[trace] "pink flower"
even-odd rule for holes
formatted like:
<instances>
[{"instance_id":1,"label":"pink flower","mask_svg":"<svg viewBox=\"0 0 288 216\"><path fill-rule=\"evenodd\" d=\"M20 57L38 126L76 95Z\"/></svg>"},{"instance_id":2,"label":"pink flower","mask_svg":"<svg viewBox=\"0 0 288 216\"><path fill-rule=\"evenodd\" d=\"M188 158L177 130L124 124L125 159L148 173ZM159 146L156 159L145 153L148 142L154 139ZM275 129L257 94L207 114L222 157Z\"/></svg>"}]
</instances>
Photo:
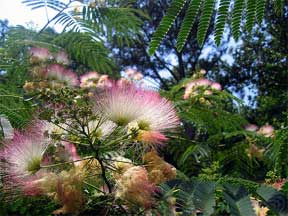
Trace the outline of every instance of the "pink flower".
<instances>
[{"instance_id":1,"label":"pink flower","mask_svg":"<svg viewBox=\"0 0 288 216\"><path fill-rule=\"evenodd\" d=\"M95 88L97 85L97 83L100 77L100 75L96 72L90 71L92 72L89 72L85 74L80 77L80 87L83 88Z\"/></svg>"},{"instance_id":2,"label":"pink flower","mask_svg":"<svg viewBox=\"0 0 288 216\"><path fill-rule=\"evenodd\" d=\"M64 161L74 161L79 160L81 159L77 152L77 150L74 144L67 142L62 142L62 145L57 146L57 148L55 154L59 160Z\"/></svg>"},{"instance_id":3,"label":"pink flower","mask_svg":"<svg viewBox=\"0 0 288 216\"><path fill-rule=\"evenodd\" d=\"M52 56L47 48L36 47L32 47L29 51L32 56L35 60L43 61L51 59Z\"/></svg>"},{"instance_id":4,"label":"pink flower","mask_svg":"<svg viewBox=\"0 0 288 216\"><path fill-rule=\"evenodd\" d=\"M139 92L131 85L122 87L114 84L111 89L107 89L103 95L97 99L95 108L101 112L109 119L115 123L119 125L126 125L130 122L136 119L140 114L141 101L139 96Z\"/></svg>"},{"instance_id":5,"label":"pink flower","mask_svg":"<svg viewBox=\"0 0 288 216\"><path fill-rule=\"evenodd\" d=\"M257 131L259 127L257 125L253 124L249 124L245 126L244 127L244 128L246 131L255 132Z\"/></svg>"},{"instance_id":6,"label":"pink flower","mask_svg":"<svg viewBox=\"0 0 288 216\"><path fill-rule=\"evenodd\" d=\"M199 79L197 79L190 82L191 83L186 84L185 88L185 92L183 96L184 99L188 99L190 96L191 95L195 92L197 88L203 86L203 87L207 87L211 85L211 81L207 79L203 78Z\"/></svg>"},{"instance_id":7,"label":"pink flower","mask_svg":"<svg viewBox=\"0 0 288 216\"><path fill-rule=\"evenodd\" d=\"M66 53L62 51L61 51L57 53L56 53L54 57L57 63L63 64L64 65L68 65L70 63L69 60L67 53Z\"/></svg>"},{"instance_id":8,"label":"pink flower","mask_svg":"<svg viewBox=\"0 0 288 216\"><path fill-rule=\"evenodd\" d=\"M129 202L130 204L135 205L142 206L147 209L152 207L152 205L154 201L153 197L153 193L156 191L156 187L151 183L149 181L147 170L140 166L134 166L125 171L121 178L116 181L116 197L124 200Z\"/></svg>"},{"instance_id":9,"label":"pink flower","mask_svg":"<svg viewBox=\"0 0 288 216\"><path fill-rule=\"evenodd\" d=\"M139 135L136 139L139 141L153 141L153 143L161 143L167 140L166 138L162 133L179 126L179 120L173 106L167 99L163 98L156 92L137 88L133 85L118 86L116 83L112 88L107 90L102 96L97 99L95 109L105 115L108 119L121 126L128 126L132 131L139 130Z\"/></svg>"},{"instance_id":10,"label":"pink flower","mask_svg":"<svg viewBox=\"0 0 288 216\"><path fill-rule=\"evenodd\" d=\"M273 126L272 126L268 124L265 125L259 128L259 131L258 129L257 133L266 137L273 137L274 135L274 130Z\"/></svg>"},{"instance_id":11,"label":"pink flower","mask_svg":"<svg viewBox=\"0 0 288 216\"><path fill-rule=\"evenodd\" d=\"M75 73L69 70L58 64L52 64L54 65L50 65L44 75L44 77L45 77L52 80L57 80L55 81L61 82L69 86L76 86L79 84L77 76Z\"/></svg>"},{"instance_id":12,"label":"pink flower","mask_svg":"<svg viewBox=\"0 0 288 216\"><path fill-rule=\"evenodd\" d=\"M149 130L161 132L177 127L179 124L179 120L176 114L176 112L173 106L167 99L160 97L159 93L153 91L137 88L133 85L119 86L115 85L110 89L108 89L104 95L98 101L96 108L101 110L109 119L119 125L126 125L135 120L138 124L140 129L145 130Z\"/></svg>"},{"instance_id":13,"label":"pink flower","mask_svg":"<svg viewBox=\"0 0 288 216\"><path fill-rule=\"evenodd\" d=\"M98 81L97 86L97 87L102 88L111 88L113 85L112 81L110 80L108 75L101 75Z\"/></svg>"},{"instance_id":14,"label":"pink flower","mask_svg":"<svg viewBox=\"0 0 288 216\"><path fill-rule=\"evenodd\" d=\"M42 134L35 131L31 129L25 133L15 132L13 139L5 144L3 148L0 153L0 159L1 171L4 175L5 186L11 190L15 190L15 187L19 187L22 189L27 188L27 184L30 182L32 177L40 170L45 150L47 149L48 143L46 138ZM30 190L35 192L36 188L33 188L30 184ZM40 132L43 129L39 128Z\"/></svg>"},{"instance_id":15,"label":"pink flower","mask_svg":"<svg viewBox=\"0 0 288 216\"><path fill-rule=\"evenodd\" d=\"M162 134L158 132L152 131L150 131L140 130L138 134L136 139L145 143L152 144L156 144L160 145L167 141L169 139Z\"/></svg>"},{"instance_id":16,"label":"pink flower","mask_svg":"<svg viewBox=\"0 0 288 216\"><path fill-rule=\"evenodd\" d=\"M222 89L222 88L221 84L217 83L218 82L214 82L211 84L211 88L215 90L221 91Z\"/></svg>"},{"instance_id":17,"label":"pink flower","mask_svg":"<svg viewBox=\"0 0 288 216\"><path fill-rule=\"evenodd\" d=\"M135 75L136 71L132 68L129 68L124 71L126 75L130 78L131 78Z\"/></svg>"}]
</instances>

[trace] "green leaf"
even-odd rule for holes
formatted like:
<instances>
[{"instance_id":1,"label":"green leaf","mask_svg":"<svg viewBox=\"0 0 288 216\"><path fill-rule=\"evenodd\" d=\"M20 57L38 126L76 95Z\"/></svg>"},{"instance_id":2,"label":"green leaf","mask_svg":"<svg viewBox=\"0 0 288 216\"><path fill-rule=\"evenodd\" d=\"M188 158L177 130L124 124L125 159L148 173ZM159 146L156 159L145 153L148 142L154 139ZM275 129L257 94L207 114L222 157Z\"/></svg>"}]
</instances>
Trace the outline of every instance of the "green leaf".
<instances>
[{"instance_id":1,"label":"green leaf","mask_svg":"<svg viewBox=\"0 0 288 216\"><path fill-rule=\"evenodd\" d=\"M265 10L265 6L266 0L257 0L256 7L256 15L257 21L260 25L261 24L263 19Z\"/></svg>"},{"instance_id":2,"label":"green leaf","mask_svg":"<svg viewBox=\"0 0 288 216\"><path fill-rule=\"evenodd\" d=\"M150 43L149 52L150 55L153 55L159 46L161 42L171 27L175 21L178 15L182 10L186 2L186 0L174 0L172 2L160 24L153 36Z\"/></svg>"},{"instance_id":3,"label":"green leaf","mask_svg":"<svg viewBox=\"0 0 288 216\"><path fill-rule=\"evenodd\" d=\"M215 2L215 0L205 0L205 1L199 24L197 34L197 40L199 44L199 46L203 46L203 44L205 40L208 28L210 24L211 19L213 14Z\"/></svg>"},{"instance_id":4,"label":"green leaf","mask_svg":"<svg viewBox=\"0 0 288 216\"><path fill-rule=\"evenodd\" d=\"M235 40L238 40L240 34L240 30L242 17L243 9L245 5L245 0L235 0L233 12L231 24L232 30L232 35L234 36Z\"/></svg>"},{"instance_id":5,"label":"green leaf","mask_svg":"<svg viewBox=\"0 0 288 216\"><path fill-rule=\"evenodd\" d=\"M203 215L211 215L214 211L214 206L216 206L215 195L215 183L211 182L199 182L195 187L194 196L194 200L196 208L200 209L203 211Z\"/></svg>"},{"instance_id":6,"label":"green leaf","mask_svg":"<svg viewBox=\"0 0 288 216\"><path fill-rule=\"evenodd\" d=\"M228 16L229 7L230 3L230 0L221 0L220 3L216 20L215 30L214 34L215 38L215 42L217 46L219 46L221 41L222 36L224 31L225 24Z\"/></svg>"},{"instance_id":7,"label":"green leaf","mask_svg":"<svg viewBox=\"0 0 288 216\"><path fill-rule=\"evenodd\" d=\"M180 31L177 37L177 51L180 52L183 48L186 42L188 36L192 28L195 21L195 19L198 14L199 9L202 3L202 0L191 0L189 7L187 11L180 29Z\"/></svg>"},{"instance_id":8,"label":"green leaf","mask_svg":"<svg viewBox=\"0 0 288 216\"><path fill-rule=\"evenodd\" d=\"M246 27L248 32L251 32L255 22L256 10L256 1L254 0L247 0L247 5L246 22Z\"/></svg>"},{"instance_id":9,"label":"green leaf","mask_svg":"<svg viewBox=\"0 0 288 216\"><path fill-rule=\"evenodd\" d=\"M288 210L287 201L288 203L287 196L283 193L281 192L276 190L276 189L266 185L262 185L260 186L262 187L258 188L257 193L265 202L268 206L270 208L276 212L279 213L280 216L287 216L288 214Z\"/></svg>"},{"instance_id":10,"label":"green leaf","mask_svg":"<svg viewBox=\"0 0 288 216\"><path fill-rule=\"evenodd\" d=\"M247 194L246 190L242 187L229 185L225 184L224 187L224 193L223 193L225 200L229 206L231 214L231 215L236 216L255 216L255 212L252 206L251 200L250 199L250 195Z\"/></svg>"}]
</instances>

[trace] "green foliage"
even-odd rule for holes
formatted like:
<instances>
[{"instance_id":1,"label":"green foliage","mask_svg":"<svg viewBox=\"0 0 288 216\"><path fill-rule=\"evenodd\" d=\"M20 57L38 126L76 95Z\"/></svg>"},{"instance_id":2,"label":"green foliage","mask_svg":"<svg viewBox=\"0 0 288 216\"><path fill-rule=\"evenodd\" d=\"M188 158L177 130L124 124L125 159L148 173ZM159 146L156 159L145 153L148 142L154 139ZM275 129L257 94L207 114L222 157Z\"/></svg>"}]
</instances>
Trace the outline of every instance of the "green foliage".
<instances>
[{"instance_id":1,"label":"green foliage","mask_svg":"<svg viewBox=\"0 0 288 216\"><path fill-rule=\"evenodd\" d=\"M267 155L269 159L270 159L272 163L271 164L273 169L279 176L286 177L288 174L288 157L287 159L288 151L288 132L287 127L282 127L284 128L279 129L276 134L274 139L271 139L268 151L267 150Z\"/></svg>"},{"instance_id":2,"label":"green foliage","mask_svg":"<svg viewBox=\"0 0 288 216\"><path fill-rule=\"evenodd\" d=\"M243 14L243 9L245 5L245 0L235 0L233 12L231 24L231 32L237 41L240 35L241 22Z\"/></svg>"},{"instance_id":3,"label":"green foliage","mask_svg":"<svg viewBox=\"0 0 288 216\"><path fill-rule=\"evenodd\" d=\"M203 7L206 10L203 10L201 15L198 27L197 35L198 45L199 43L201 47L202 46L205 40L207 31L210 24L210 20L211 20L214 8L215 2L215 0L205 0Z\"/></svg>"},{"instance_id":4,"label":"green foliage","mask_svg":"<svg viewBox=\"0 0 288 216\"><path fill-rule=\"evenodd\" d=\"M256 14L256 1L254 0L248 0L247 3L247 12L246 27L248 32L251 32L255 22Z\"/></svg>"},{"instance_id":5,"label":"green foliage","mask_svg":"<svg viewBox=\"0 0 288 216\"><path fill-rule=\"evenodd\" d=\"M228 11L231 0L226 0L220 1L220 5L218 9L214 9L215 1L211 0L196 1L191 0L178 35L177 49L179 53L183 49L185 42L193 24L198 20L194 19L198 12L199 7L203 4L203 5L197 32L197 39L200 46L203 46L209 25L213 15L213 11L216 10L217 14L215 29L215 40L217 45L220 45L221 37L224 31L224 27L227 20ZM263 15L265 8L265 1L259 1L248 0L246 5L244 0L235 0L233 9L231 10L232 18L231 24L232 34L236 40L239 38L243 12L246 12L245 16L246 20L246 27L249 33L251 31L255 22L256 15L259 25L262 21ZM154 54L156 50L175 21L180 12L187 1L178 0L174 0L162 20L151 41L149 51L150 55ZM275 10L279 12L284 10L284 0L279 0L275 2Z\"/></svg>"},{"instance_id":6,"label":"green foliage","mask_svg":"<svg viewBox=\"0 0 288 216\"><path fill-rule=\"evenodd\" d=\"M44 215L51 216L53 215L53 212L57 206L52 202L48 199L43 197L33 198L35 197L28 197L24 198L19 198L16 200L9 202L3 202L3 200L0 200L0 212L1 216L15 215L30 216L40 216Z\"/></svg>"},{"instance_id":7,"label":"green foliage","mask_svg":"<svg viewBox=\"0 0 288 216\"><path fill-rule=\"evenodd\" d=\"M214 32L215 39L215 43L219 46L221 41L222 35L224 31L225 24L227 19L229 10L230 0L221 0L220 3L216 20L215 29L215 34Z\"/></svg>"},{"instance_id":8,"label":"green foliage","mask_svg":"<svg viewBox=\"0 0 288 216\"><path fill-rule=\"evenodd\" d=\"M65 49L70 54L71 58L75 60L78 64L84 64L92 70L101 72L109 74L113 74L117 68L115 64L112 59L108 55L108 51L101 41L96 41L87 34L86 33L72 32L68 32L57 36L52 42L53 43L58 45Z\"/></svg>"},{"instance_id":9,"label":"green foliage","mask_svg":"<svg viewBox=\"0 0 288 216\"><path fill-rule=\"evenodd\" d=\"M159 46L160 44L160 40L161 42L173 24L176 19L178 15L182 10L186 2L186 0L174 0L174 2L173 0L169 9L168 9L166 14L164 18L162 20L151 41L149 51L150 55L154 54L154 53Z\"/></svg>"},{"instance_id":10,"label":"green foliage","mask_svg":"<svg viewBox=\"0 0 288 216\"><path fill-rule=\"evenodd\" d=\"M184 19L179 32L177 39L177 50L181 50L184 46L187 38L193 26L195 20L198 14L201 4L202 0L191 0L188 7L187 14Z\"/></svg>"},{"instance_id":11,"label":"green foliage","mask_svg":"<svg viewBox=\"0 0 288 216\"><path fill-rule=\"evenodd\" d=\"M278 191L274 188L270 187L266 185L262 185L260 186L262 187L258 188L257 193L265 202L268 206L270 208L280 216L284 216L288 214L287 199L288 199L287 195L279 191Z\"/></svg>"},{"instance_id":12,"label":"green foliage","mask_svg":"<svg viewBox=\"0 0 288 216\"><path fill-rule=\"evenodd\" d=\"M224 197L229 207L231 216L232 215L243 216L249 215L250 216L256 216L256 215L253 209L250 198L247 193L242 187L238 187L226 185L224 185L224 188L227 190L224 190Z\"/></svg>"},{"instance_id":13,"label":"green foliage","mask_svg":"<svg viewBox=\"0 0 288 216\"><path fill-rule=\"evenodd\" d=\"M257 0L256 3L256 14L257 22L261 24L264 16L265 11L265 7L266 1L264 0Z\"/></svg>"}]
</instances>

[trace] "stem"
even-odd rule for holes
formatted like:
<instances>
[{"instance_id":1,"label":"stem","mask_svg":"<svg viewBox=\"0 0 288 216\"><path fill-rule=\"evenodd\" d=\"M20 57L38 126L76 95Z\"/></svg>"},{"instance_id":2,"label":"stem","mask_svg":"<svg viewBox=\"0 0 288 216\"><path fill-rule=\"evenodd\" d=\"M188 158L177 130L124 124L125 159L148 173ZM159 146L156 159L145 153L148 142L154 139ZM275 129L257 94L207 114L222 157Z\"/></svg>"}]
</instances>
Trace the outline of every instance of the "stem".
<instances>
[{"instance_id":1,"label":"stem","mask_svg":"<svg viewBox=\"0 0 288 216\"><path fill-rule=\"evenodd\" d=\"M83 181L83 183L93 188L94 189L98 190L96 191L103 193L104 194L106 193L95 186L85 181Z\"/></svg>"},{"instance_id":2,"label":"stem","mask_svg":"<svg viewBox=\"0 0 288 216\"><path fill-rule=\"evenodd\" d=\"M54 164L41 166L41 168L49 168L58 166L66 164L68 164L81 161L91 159L95 157L88 157L86 158L77 160L64 162Z\"/></svg>"},{"instance_id":3,"label":"stem","mask_svg":"<svg viewBox=\"0 0 288 216\"><path fill-rule=\"evenodd\" d=\"M106 170L105 168L102 160L96 158L98 161L101 167L102 177L104 181L108 188L109 193L112 193L112 188L106 176Z\"/></svg>"}]
</instances>

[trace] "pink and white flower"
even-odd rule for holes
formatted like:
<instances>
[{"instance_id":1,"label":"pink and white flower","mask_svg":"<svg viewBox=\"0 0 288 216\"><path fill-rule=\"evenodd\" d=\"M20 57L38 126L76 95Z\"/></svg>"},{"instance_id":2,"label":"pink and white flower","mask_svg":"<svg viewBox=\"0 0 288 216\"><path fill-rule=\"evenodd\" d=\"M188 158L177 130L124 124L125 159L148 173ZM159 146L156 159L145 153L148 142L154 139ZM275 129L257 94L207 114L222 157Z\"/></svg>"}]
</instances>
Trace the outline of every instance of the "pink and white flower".
<instances>
[{"instance_id":1,"label":"pink and white flower","mask_svg":"<svg viewBox=\"0 0 288 216\"><path fill-rule=\"evenodd\" d=\"M57 63L65 65L68 65L70 63L68 55L63 51L61 51L57 53L54 55L54 57Z\"/></svg>"},{"instance_id":2,"label":"pink and white flower","mask_svg":"<svg viewBox=\"0 0 288 216\"><path fill-rule=\"evenodd\" d=\"M46 72L44 73L44 77L48 79L55 80L63 83L69 86L76 86L79 84L77 76L75 73L69 70L58 64L53 64L48 67Z\"/></svg>"},{"instance_id":3,"label":"pink and white flower","mask_svg":"<svg viewBox=\"0 0 288 216\"><path fill-rule=\"evenodd\" d=\"M108 119L121 126L128 126L128 131L132 122L135 127L136 124L136 130L140 132L137 140L144 138L140 141L152 142L156 144L166 141L166 137L162 133L177 127L179 124L179 120L176 114L176 112L172 104L167 99L163 98L156 92L137 88L133 85L128 85L122 86L115 84L112 88L107 90L100 98L97 98L97 102L95 108L98 111L102 112Z\"/></svg>"},{"instance_id":4,"label":"pink and white flower","mask_svg":"<svg viewBox=\"0 0 288 216\"><path fill-rule=\"evenodd\" d=\"M89 72L85 74L80 77L80 87L83 88L93 88L97 87L97 83L100 77L100 75L96 72L93 71Z\"/></svg>"},{"instance_id":5,"label":"pink and white flower","mask_svg":"<svg viewBox=\"0 0 288 216\"><path fill-rule=\"evenodd\" d=\"M150 182L149 181L148 174L145 168L144 168L140 166L134 166L125 171L124 173L121 177L121 178L116 181L116 197L124 200L129 202L131 204L138 205L142 206L147 209L151 207L154 201L153 197L153 193L156 191L156 187Z\"/></svg>"},{"instance_id":6,"label":"pink and white flower","mask_svg":"<svg viewBox=\"0 0 288 216\"><path fill-rule=\"evenodd\" d=\"M48 60L52 58L52 56L48 49L46 48L36 47L32 47L29 51L32 57L32 60L44 61Z\"/></svg>"},{"instance_id":7,"label":"pink and white flower","mask_svg":"<svg viewBox=\"0 0 288 216\"><path fill-rule=\"evenodd\" d=\"M31 176L38 171L41 167L41 163L45 150L47 149L48 143L44 136L40 136L40 134L32 133L22 133L16 132L13 139L5 145L0 154L1 162L2 168L3 166L3 171L5 175L11 182L20 183L20 184L24 182L26 178Z\"/></svg>"},{"instance_id":8,"label":"pink and white flower","mask_svg":"<svg viewBox=\"0 0 288 216\"><path fill-rule=\"evenodd\" d=\"M259 128L259 131L258 129L257 133L266 137L273 137L274 135L274 130L273 126L272 126L268 124L265 125Z\"/></svg>"},{"instance_id":9,"label":"pink and white flower","mask_svg":"<svg viewBox=\"0 0 288 216\"><path fill-rule=\"evenodd\" d=\"M248 124L244 126L244 128L246 131L255 132L257 131L259 127L257 125L253 124Z\"/></svg>"}]
</instances>

